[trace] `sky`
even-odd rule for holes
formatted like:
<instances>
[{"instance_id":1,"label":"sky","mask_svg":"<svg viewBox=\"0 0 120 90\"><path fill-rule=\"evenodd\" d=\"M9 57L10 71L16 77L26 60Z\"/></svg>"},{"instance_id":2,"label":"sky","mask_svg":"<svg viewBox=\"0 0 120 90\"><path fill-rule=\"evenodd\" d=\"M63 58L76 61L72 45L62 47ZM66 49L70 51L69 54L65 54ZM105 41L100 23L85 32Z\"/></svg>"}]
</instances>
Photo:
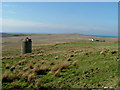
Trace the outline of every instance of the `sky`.
<instances>
[{"instance_id":1,"label":"sky","mask_svg":"<svg viewBox=\"0 0 120 90\"><path fill-rule=\"evenodd\" d=\"M0 19L2 20L2 32L19 33L77 33L89 35L99 35L116 36L118 33L118 3L116 2L3 2L2 5L2 15L0 15Z\"/></svg>"}]
</instances>

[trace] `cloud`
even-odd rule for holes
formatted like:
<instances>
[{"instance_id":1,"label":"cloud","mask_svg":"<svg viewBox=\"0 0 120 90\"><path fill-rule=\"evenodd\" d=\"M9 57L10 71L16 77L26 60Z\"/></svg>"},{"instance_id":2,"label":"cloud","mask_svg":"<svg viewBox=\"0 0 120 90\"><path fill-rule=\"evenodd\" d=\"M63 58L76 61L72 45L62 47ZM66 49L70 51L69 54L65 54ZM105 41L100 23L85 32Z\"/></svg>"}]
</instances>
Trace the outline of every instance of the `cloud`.
<instances>
[{"instance_id":1,"label":"cloud","mask_svg":"<svg viewBox=\"0 0 120 90\"><path fill-rule=\"evenodd\" d=\"M39 22L26 21L22 20L5 19L2 19L2 23L1 22L0 25L2 24L3 27L3 32L22 32L20 33L24 32L37 33L74 33L89 34L99 34L97 35L102 34L100 35L107 34L117 34L117 29L113 28L112 30L110 26L110 28L95 26L75 26L63 25L51 24Z\"/></svg>"},{"instance_id":2,"label":"cloud","mask_svg":"<svg viewBox=\"0 0 120 90\"><path fill-rule=\"evenodd\" d=\"M8 27L6 26L13 27L31 27L40 25L40 23L36 23L28 21L19 20L7 19L2 19L3 23L3 27L4 26Z\"/></svg>"},{"instance_id":3,"label":"cloud","mask_svg":"<svg viewBox=\"0 0 120 90\"><path fill-rule=\"evenodd\" d=\"M3 26L8 27L8 26L11 27L19 27L17 28L22 27L27 27L32 28L30 27L37 28L48 28L61 29L69 29L82 30L87 30L89 28L90 30L90 27L84 26L74 26L62 25L50 24L44 23L40 22L42 23L38 22L26 21L20 20L6 19L2 19L3 23ZM94 29L96 29L95 26Z\"/></svg>"},{"instance_id":4,"label":"cloud","mask_svg":"<svg viewBox=\"0 0 120 90\"><path fill-rule=\"evenodd\" d=\"M1 20L3 21L3 26L8 27L19 27L17 28L22 27L27 27L32 28L30 27L35 28L48 28L61 29L83 29L83 27L72 27L64 25L61 25L49 24L37 22L27 21L20 20L6 19ZM85 28L84 27L84 29L85 29Z\"/></svg>"}]
</instances>

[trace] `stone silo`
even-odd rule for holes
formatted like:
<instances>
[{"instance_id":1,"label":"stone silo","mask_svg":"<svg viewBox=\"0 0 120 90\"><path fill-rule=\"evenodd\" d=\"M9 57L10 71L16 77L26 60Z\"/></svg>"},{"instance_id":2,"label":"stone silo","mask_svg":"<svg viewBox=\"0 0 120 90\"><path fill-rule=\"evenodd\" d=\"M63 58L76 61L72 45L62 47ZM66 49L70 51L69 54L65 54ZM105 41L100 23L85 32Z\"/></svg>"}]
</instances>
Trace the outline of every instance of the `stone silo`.
<instances>
[{"instance_id":1,"label":"stone silo","mask_svg":"<svg viewBox=\"0 0 120 90\"><path fill-rule=\"evenodd\" d=\"M27 38L22 41L21 53L23 54L27 53L31 53L32 51L32 40L27 37Z\"/></svg>"}]
</instances>

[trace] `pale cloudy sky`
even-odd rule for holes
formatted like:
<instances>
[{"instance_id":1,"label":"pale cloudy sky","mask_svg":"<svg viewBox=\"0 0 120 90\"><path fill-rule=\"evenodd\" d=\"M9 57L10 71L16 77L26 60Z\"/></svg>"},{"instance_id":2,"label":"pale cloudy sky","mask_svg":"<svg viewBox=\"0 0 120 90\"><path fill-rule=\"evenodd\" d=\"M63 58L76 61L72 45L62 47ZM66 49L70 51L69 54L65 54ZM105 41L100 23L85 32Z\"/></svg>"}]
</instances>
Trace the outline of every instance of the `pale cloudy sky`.
<instances>
[{"instance_id":1,"label":"pale cloudy sky","mask_svg":"<svg viewBox=\"0 0 120 90\"><path fill-rule=\"evenodd\" d=\"M111 36L117 35L118 29L118 3L116 2L55 2L15 2L5 2L3 3L2 4L2 16L0 16L1 17L3 29L1 30L4 32L8 32L15 33L13 32L28 33L79 33L83 34L102 35L113 35Z\"/></svg>"}]
</instances>

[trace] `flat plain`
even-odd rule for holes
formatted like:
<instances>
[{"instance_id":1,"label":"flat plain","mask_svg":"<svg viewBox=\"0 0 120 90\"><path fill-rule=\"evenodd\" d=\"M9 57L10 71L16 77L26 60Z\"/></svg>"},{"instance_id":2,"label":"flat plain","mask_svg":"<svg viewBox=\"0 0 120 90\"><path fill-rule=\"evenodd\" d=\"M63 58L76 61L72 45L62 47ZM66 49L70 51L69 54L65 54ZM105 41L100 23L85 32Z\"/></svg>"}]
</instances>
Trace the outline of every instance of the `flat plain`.
<instances>
[{"instance_id":1,"label":"flat plain","mask_svg":"<svg viewBox=\"0 0 120 90\"><path fill-rule=\"evenodd\" d=\"M28 36L20 36L4 37L2 39L2 73L2 89L12 89L16 88L20 89L27 88L76 88L106 88L104 87L111 88L117 88L118 86L118 43L117 38L107 38L90 36L86 36L79 34L34 34L30 36L29 36L32 40L33 44L32 50L33 49L32 53L30 53L22 55L21 52L21 43L24 38ZM89 39L93 38L101 40L105 40L105 42L93 42L89 40Z\"/></svg>"}]
</instances>

